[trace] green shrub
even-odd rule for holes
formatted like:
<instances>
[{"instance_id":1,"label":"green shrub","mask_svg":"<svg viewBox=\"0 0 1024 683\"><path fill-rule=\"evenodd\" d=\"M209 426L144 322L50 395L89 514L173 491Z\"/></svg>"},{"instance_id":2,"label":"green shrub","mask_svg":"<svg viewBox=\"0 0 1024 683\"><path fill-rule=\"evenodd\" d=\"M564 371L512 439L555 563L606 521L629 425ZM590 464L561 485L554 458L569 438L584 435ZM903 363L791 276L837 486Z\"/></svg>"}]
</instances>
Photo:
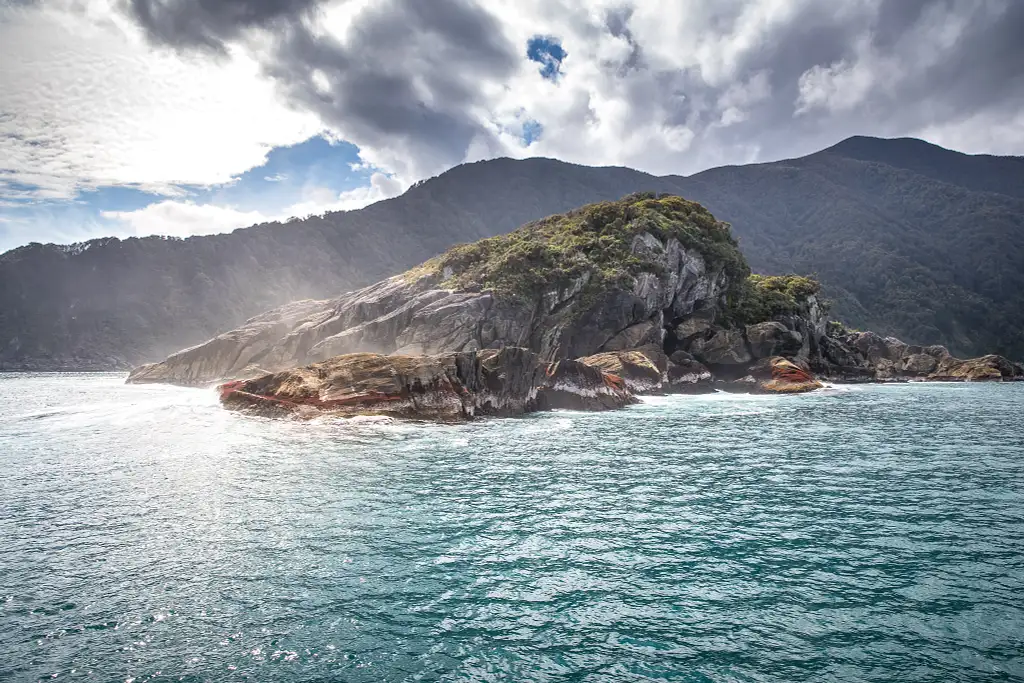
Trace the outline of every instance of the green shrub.
<instances>
[{"instance_id":1,"label":"green shrub","mask_svg":"<svg viewBox=\"0 0 1024 683\"><path fill-rule=\"evenodd\" d=\"M808 297L819 292L821 286L816 280L803 276L796 275L768 276L753 274L744 280L730 298L729 314L733 322L740 324L751 324L771 320L777 316L798 313Z\"/></svg>"},{"instance_id":2,"label":"green shrub","mask_svg":"<svg viewBox=\"0 0 1024 683\"><path fill-rule=\"evenodd\" d=\"M564 214L554 215L526 225L508 234L454 247L423 265L417 272L451 273L443 285L454 288L480 287L525 299L532 299L555 286L566 284L588 270L592 273L589 287L603 287L626 282L641 271L657 269L657 264L631 252L633 237L646 231L663 240L674 237L685 247L702 253L711 268L721 264L733 284L743 281L750 271L727 224L716 220L703 206L676 196L639 193L614 202L604 202L588 205Z\"/></svg>"}]
</instances>

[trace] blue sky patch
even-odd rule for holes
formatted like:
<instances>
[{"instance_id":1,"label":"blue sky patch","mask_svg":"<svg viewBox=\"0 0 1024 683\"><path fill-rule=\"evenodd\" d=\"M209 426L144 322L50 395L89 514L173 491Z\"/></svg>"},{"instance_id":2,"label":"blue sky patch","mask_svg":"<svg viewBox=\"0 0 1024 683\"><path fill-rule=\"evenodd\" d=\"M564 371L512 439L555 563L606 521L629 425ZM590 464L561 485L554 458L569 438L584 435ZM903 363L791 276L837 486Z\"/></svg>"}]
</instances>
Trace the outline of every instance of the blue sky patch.
<instances>
[{"instance_id":1,"label":"blue sky patch","mask_svg":"<svg viewBox=\"0 0 1024 683\"><path fill-rule=\"evenodd\" d=\"M564 50L559 39L549 36L534 36L528 40L526 54L529 59L541 65L540 72L542 77L551 80L557 80L558 76L562 73L561 66L568 53Z\"/></svg>"},{"instance_id":2,"label":"blue sky patch","mask_svg":"<svg viewBox=\"0 0 1024 683\"><path fill-rule=\"evenodd\" d=\"M83 191L71 200L0 200L0 253L19 245L35 241L42 242L71 243L109 235L126 236L133 234L123 222L103 216L104 212L130 212L167 199L231 207L240 211L258 211L269 216L279 215L286 207L306 201L308 190L325 188L336 193L368 185L375 169L361 163L358 147L346 142L331 142L319 135L295 145L270 149L265 164L240 174L231 182L213 186L179 185L180 194L171 197L155 194L129 186L112 186ZM6 182L10 190L28 191L35 188Z\"/></svg>"},{"instance_id":3,"label":"blue sky patch","mask_svg":"<svg viewBox=\"0 0 1024 683\"><path fill-rule=\"evenodd\" d=\"M528 146L541 137L543 130L543 126L537 120L529 119L523 123L522 132L522 138L525 145Z\"/></svg>"}]
</instances>

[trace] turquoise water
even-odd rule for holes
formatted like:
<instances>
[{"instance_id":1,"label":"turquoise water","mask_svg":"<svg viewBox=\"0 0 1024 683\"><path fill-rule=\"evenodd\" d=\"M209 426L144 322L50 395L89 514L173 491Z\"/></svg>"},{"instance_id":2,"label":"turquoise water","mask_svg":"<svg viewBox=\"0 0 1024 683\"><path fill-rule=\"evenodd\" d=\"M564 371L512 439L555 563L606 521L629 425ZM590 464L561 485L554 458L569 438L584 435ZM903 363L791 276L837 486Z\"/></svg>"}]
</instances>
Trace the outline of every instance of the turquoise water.
<instances>
[{"instance_id":1,"label":"turquoise water","mask_svg":"<svg viewBox=\"0 0 1024 683\"><path fill-rule=\"evenodd\" d=\"M796 397L715 396L658 398L616 414L557 413L459 426L435 426L368 420L298 424L242 417L218 409L213 392L162 387L125 387L119 375L0 375L0 680L193 681L1024 681L1024 385L917 385L849 387Z\"/></svg>"}]
</instances>

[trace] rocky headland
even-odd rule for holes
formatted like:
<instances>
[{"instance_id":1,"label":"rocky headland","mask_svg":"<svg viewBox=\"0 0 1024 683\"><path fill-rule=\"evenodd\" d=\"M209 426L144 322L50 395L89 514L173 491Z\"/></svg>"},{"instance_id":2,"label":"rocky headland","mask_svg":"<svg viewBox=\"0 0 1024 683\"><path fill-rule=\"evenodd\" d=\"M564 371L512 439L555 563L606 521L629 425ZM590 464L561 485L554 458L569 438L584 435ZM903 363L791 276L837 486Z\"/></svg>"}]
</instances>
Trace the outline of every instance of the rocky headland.
<instances>
[{"instance_id":1,"label":"rocky headland","mask_svg":"<svg viewBox=\"0 0 1024 683\"><path fill-rule=\"evenodd\" d=\"M729 228L698 204L672 195L635 194L616 202L599 203L537 221L508 234L457 247L405 273L331 300L294 302L250 319L243 326L131 372L128 381L204 386L220 382L223 405L266 414L380 414L431 419L463 419L481 415L512 415L551 408L602 409L622 407L643 393L697 393L719 390L789 393L820 389L822 381L894 381L907 380L1004 381L1024 379L1024 368L996 355L961 361L940 346L918 347L868 332L853 332L830 320L816 281L801 276L752 276Z\"/></svg>"}]
</instances>

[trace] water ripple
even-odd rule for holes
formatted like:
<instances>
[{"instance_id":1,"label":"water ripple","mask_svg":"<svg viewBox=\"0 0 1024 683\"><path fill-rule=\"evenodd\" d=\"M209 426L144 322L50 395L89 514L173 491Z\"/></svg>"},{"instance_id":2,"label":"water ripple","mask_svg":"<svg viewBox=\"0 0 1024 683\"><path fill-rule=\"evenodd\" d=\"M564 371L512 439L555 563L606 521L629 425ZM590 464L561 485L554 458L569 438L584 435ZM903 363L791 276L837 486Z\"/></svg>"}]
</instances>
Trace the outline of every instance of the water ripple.
<instances>
[{"instance_id":1,"label":"water ripple","mask_svg":"<svg viewBox=\"0 0 1024 683\"><path fill-rule=\"evenodd\" d=\"M1024 385L924 385L837 387L805 397L653 397L625 411L602 415L565 412L455 426L400 423L385 419L319 420L307 425L241 417L218 409L213 392L162 387L125 387L116 375L0 375L0 653L0 680L193 681L647 681L1024 681L1024 606Z\"/></svg>"}]
</instances>

